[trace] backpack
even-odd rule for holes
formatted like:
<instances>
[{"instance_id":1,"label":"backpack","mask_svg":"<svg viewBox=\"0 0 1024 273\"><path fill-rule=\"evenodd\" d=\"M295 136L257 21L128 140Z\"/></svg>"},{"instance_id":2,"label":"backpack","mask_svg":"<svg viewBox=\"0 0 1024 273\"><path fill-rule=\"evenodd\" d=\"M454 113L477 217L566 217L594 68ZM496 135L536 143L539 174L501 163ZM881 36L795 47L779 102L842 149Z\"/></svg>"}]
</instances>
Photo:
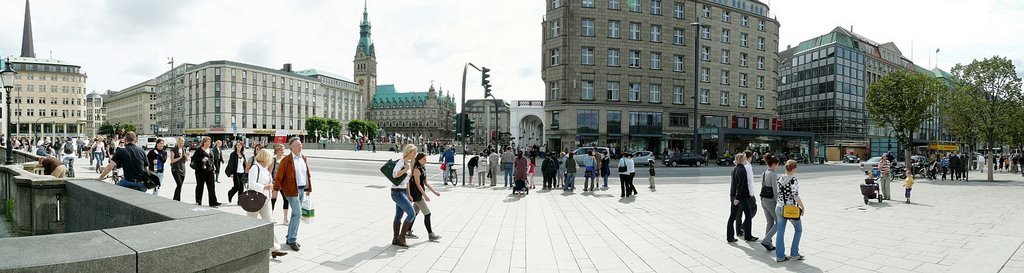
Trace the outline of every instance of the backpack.
<instances>
[{"instance_id":1,"label":"backpack","mask_svg":"<svg viewBox=\"0 0 1024 273\"><path fill-rule=\"evenodd\" d=\"M64 154L72 154L73 152L72 146L71 143L65 143L64 146L63 150Z\"/></svg>"},{"instance_id":2,"label":"backpack","mask_svg":"<svg viewBox=\"0 0 1024 273\"><path fill-rule=\"evenodd\" d=\"M383 175L389 180L390 180L394 187L401 184L404 179L405 175L398 177L394 177L393 174L394 168L398 161L392 160L389 159L380 169Z\"/></svg>"}]
</instances>

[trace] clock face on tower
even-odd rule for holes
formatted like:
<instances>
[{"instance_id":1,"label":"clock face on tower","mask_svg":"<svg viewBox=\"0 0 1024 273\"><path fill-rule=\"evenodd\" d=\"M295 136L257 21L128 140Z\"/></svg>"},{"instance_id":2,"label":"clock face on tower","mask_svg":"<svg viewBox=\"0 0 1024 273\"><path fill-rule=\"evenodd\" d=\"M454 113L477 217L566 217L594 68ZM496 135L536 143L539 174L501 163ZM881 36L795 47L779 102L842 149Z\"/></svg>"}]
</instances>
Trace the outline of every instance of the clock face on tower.
<instances>
[{"instance_id":1,"label":"clock face on tower","mask_svg":"<svg viewBox=\"0 0 1024 273\"><path fill-rule=\"evenodd\" d=\"M362 79L361 78L358 82L358 85L362 85L364 84L364 80Z\"/></svg>"}]
</instances>

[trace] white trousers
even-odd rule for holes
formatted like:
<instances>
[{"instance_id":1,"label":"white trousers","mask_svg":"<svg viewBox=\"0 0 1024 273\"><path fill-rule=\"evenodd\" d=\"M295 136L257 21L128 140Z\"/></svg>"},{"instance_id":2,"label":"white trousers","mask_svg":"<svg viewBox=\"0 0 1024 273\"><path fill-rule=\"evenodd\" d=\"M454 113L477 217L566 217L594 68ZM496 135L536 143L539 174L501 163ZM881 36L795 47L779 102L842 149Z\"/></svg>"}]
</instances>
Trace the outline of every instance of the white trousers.
<instances>
[{"instance_id":1,"label":"white trousers","mask_svg":"<svg viewBox=\"0 0 1024 273\"><path fill-rule=\"evenodd\" d=\"M246 212L248 217L257 218L257 216L263 219L269 221L273 223L274 222L271 214L272 205L269 196L265 201L264 205L259 212ZM279 251L280 244L278 240L276 235L271 237L274 237L273 244L271 250L275 251Z\"/></svg>"}]
</instances>

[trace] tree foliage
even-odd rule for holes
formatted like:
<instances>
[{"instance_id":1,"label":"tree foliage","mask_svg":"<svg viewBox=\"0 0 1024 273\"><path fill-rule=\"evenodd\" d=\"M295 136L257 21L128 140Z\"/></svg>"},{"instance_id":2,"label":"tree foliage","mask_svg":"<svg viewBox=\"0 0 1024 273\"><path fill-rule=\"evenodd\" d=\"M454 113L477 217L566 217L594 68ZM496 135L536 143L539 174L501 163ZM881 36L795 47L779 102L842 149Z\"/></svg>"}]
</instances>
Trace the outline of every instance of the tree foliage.
<instances>
[{"instance_id":1,"label":"tree foliage","mask_svg":"<svg viewBox=\"0 0 1024 273\"><path fill-rule=\"evenodd\" d=\"M342 128L341 122L339 120L332 118L327 118L312 116L314 117L307 117L305 121L305 127L308 135L316 136L314 135L319 132L320 137L337 137L341 134Z\"/></svg>"},{"instance_id":2,"label":"tree foliage","mask_svg":"<svg viewBox=\"0 0 1024 273\"><path fill-rule=\"evenodd\" d=\"M130 123L119 123L112 124L106 121L97 129L97 133L101 135L108 136L121 135L122 132L128 132L133 131L138 132L136 124Z\"/></svg>"},{"instance_id":3,"label":"tree foliage","mask_svg":"<svg viewBox=\"0 0 1024 273\"><path fill-rule=\"evenodd\" d=\"M868 88L866 106L869 115L877 125L891 128L897 141L904 147L906 164L910 166L910 158L915 132L918 132L922 124L934 116L933 108L937 101L938 95L943 87L942 82L934 77L917 72L897 70L882 77Z\"/></svg>"},{"instance_id":4,"label":"tree foliage","mask_svg":"<svg viewBox=\"0 0 1024 273\"><path fill-rule=\"evenodd\" d=\"M355 119L350 121L347 125L348 130L350 135L357 136L360 132L363 136L367 136L371 138L375 138L379 136L379 127L374 121Z\"/></svg>"},{"instance_id":5,"label":"tree foliage","mask_svg":"<svg viewBox=\"0 0 1024 273\"><path fill-rule=\"evenodd\" d=\"M988 181L992 181L992 150L998 141L1007 141L1016 133L1012 131L1021 128L1014 125L1020 120L1014 120L1020 110L1021 95L1021 80L1017 75L1012 61L1003 57L995 56L981 60L975 60L967 65L958 64L950 71L954 78L954 100L944 106L947 113L961 111L976 115L974 122L966 125L976 127L976 135L979 140L985 141L988 151L987 159Z\"/></svg>"}]
</instances>

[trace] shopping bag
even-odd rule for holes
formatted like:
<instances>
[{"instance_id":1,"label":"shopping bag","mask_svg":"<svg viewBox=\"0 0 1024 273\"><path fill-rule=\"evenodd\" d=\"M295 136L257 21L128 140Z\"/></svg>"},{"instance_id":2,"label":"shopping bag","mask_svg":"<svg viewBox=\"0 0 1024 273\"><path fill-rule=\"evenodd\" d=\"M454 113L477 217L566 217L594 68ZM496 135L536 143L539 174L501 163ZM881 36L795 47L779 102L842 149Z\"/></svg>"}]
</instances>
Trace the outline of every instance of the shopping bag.
<instances>
[{"instance_id":1,"label":"shopping bag","mask_svg":"<svg viewBox=\"0 0 1024 273\"><path fill-rule=\"evenodd\" d=\"M312 223L315 216L314 203L311 198L307 196L307 197L303 199L301 206L301 219L303 223L308 224Z\"/></svg>"}]
</instances>

